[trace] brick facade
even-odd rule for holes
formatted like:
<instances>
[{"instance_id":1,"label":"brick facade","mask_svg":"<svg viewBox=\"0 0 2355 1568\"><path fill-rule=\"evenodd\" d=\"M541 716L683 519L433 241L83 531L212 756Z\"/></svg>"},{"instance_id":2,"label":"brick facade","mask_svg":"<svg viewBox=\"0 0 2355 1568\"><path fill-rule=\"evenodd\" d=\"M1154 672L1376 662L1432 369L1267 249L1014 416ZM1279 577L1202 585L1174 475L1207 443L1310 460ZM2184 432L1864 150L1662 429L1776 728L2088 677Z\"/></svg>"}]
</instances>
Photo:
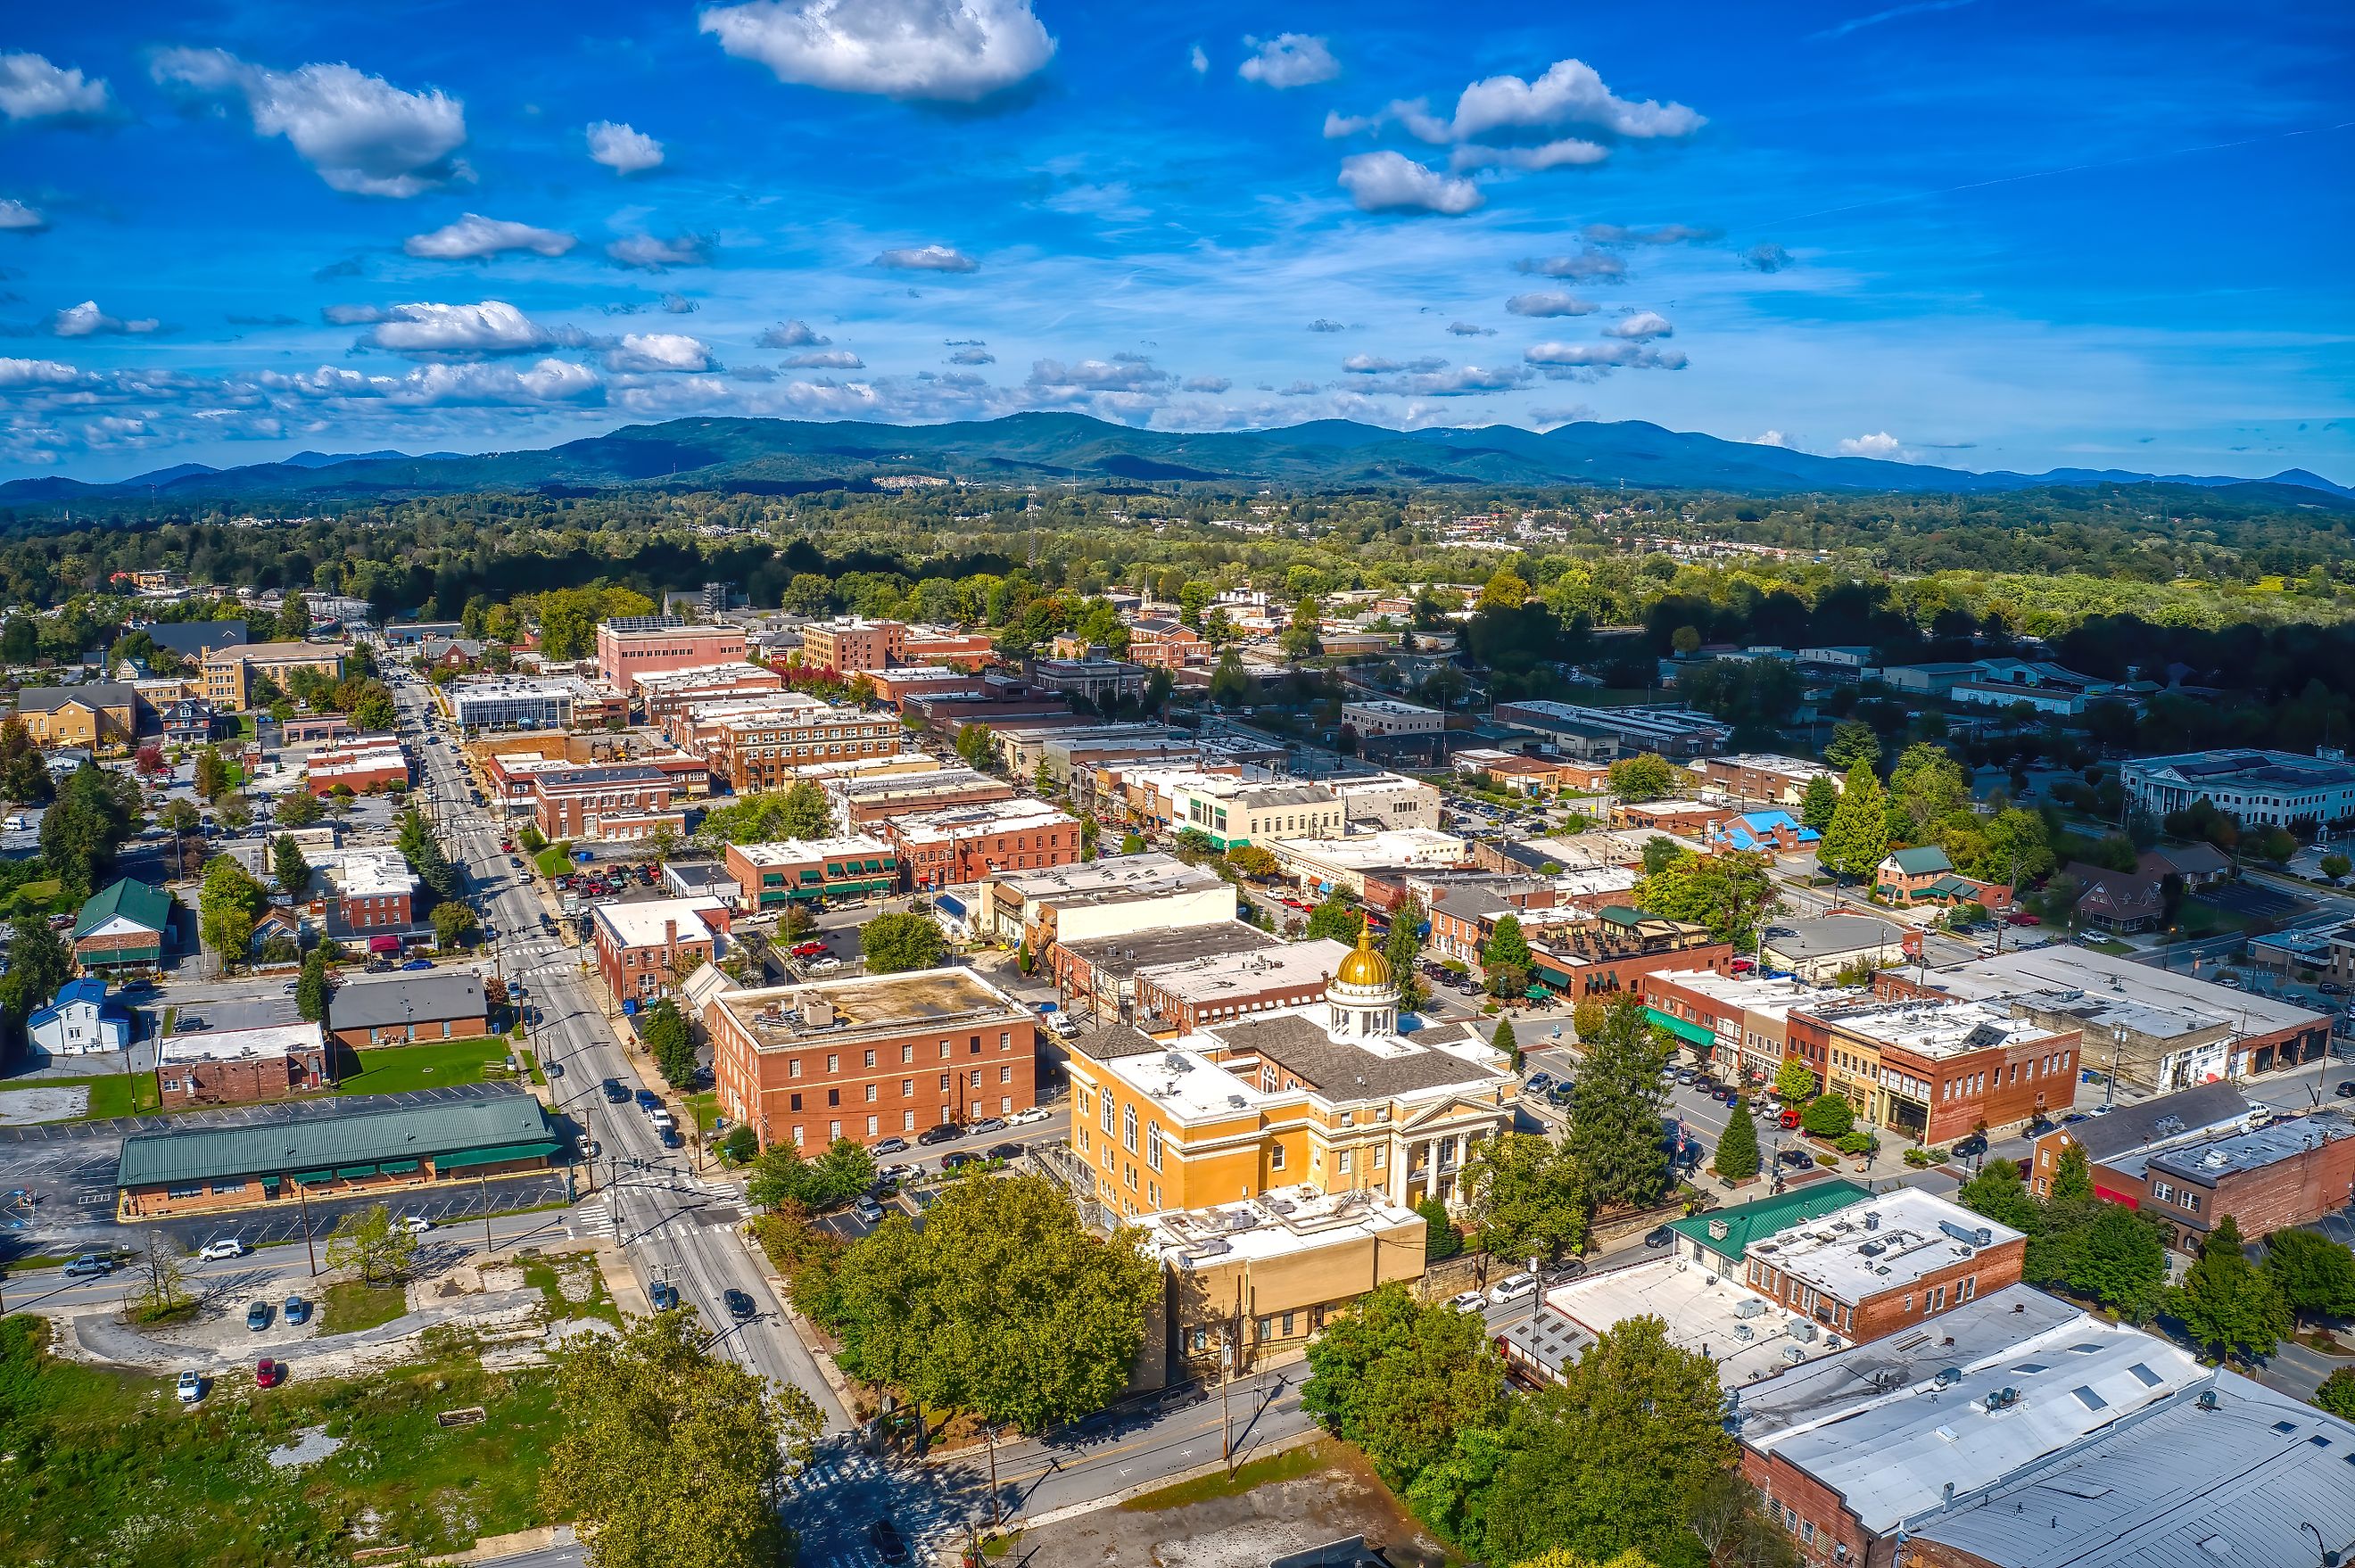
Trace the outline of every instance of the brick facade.
<instances>
[{"instance_id":1,"label":"brick facade","mask_svg":"<svg viewBox=\"0 0 2355 1568\"><path fill-rule=\"evenodd\" d=\"M158 1072L162 1108L169 1110L271 1100L326 1087L326 1066L324 1049L296 1053L165 1064Z\"/></svg>"}]
</instances>

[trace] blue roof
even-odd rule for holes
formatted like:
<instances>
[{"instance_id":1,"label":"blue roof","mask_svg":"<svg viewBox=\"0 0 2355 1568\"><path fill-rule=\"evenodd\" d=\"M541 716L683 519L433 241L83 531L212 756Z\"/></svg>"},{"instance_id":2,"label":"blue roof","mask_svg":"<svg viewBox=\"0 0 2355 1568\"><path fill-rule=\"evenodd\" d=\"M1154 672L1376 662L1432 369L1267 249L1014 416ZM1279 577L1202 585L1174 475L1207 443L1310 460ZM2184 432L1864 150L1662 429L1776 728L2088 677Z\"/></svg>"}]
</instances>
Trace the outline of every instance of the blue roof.
<instances>
[{"instance_id":1,"label":"blue roof","mask_svg":"<svg viewBox=\"0 0 2355 1568\"><path fill-rule=\"evenodd\" d=\"M70 1002L86 1001L103 1005L107 999L107 982L100 977L80 977L68 982L58 993L53 1006L61 1006Z\"/></svg>"}]
</instances>

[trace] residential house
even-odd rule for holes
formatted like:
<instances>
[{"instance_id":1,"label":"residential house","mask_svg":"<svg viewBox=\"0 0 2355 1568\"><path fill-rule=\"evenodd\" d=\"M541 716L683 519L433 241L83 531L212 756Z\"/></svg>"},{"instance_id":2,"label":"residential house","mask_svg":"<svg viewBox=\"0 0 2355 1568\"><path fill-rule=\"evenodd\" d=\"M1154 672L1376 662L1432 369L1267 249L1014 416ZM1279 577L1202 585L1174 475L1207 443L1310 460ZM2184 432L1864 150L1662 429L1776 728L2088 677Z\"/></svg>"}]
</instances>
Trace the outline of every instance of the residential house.
<instances>
[{"instance_id":1,"label":"residential house","mask_svg":"<svg viewBox=\"0 0 2355 1568\"><path fill-rule=\"evenodd\" d=\"M2087 923L2115 933L2147 931L2158 923L2164 915L2165 901L2161 877L2137 872L2122 872L2081 862L2070 862L2064 873L2078 881L2082 890L2074 906L2077 916Z\"/></svg>"},{"instance_id":2,"label":"residential house","mask_svg":"<svg viewBox=\"0 0 2355 1568\"><path fill-rule=\"evenodd\" d=\"M163 951L170 944L172 896L151 885L127 878L117 880L85 901L73 925L72 944L77 965L88 975L152 975L160 971Z\"/></svg>"},{"instance_id":3,"label":"residential house","mask_svg":"<svg viewBox=\"0 0 2355 1568\"><path fill-rule=\"evenodd\" d=\"M35 1051L51 1059L126 1051L134 1036L131 1012L121 1003L109 999L105 979L87 976L67 982L48 1007L34 1011L27 1020L27 1038Z\"/></svg>"}]
</instances>

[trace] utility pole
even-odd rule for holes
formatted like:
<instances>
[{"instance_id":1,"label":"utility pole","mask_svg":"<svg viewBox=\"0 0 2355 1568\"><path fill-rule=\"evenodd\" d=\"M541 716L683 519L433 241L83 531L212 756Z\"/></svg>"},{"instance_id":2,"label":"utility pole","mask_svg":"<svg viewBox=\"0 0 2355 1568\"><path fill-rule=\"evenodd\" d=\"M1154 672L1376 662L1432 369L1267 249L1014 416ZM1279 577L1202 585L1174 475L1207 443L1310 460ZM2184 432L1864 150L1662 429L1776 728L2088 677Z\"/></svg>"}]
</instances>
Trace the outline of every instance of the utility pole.
<instances>
[{"instance_id":1,"label":"utility pole","mask_svg":"<svg viewBox=\"0 0 2355 1568\"><path fill-rule=\"evenodd\" d=\"M298 1207L306 1246L306 1252L309 1255L310 1275L315 1279L319 1272L315 1248L307 1213L307 1193L304 1183L298 1179L294 1183L298 1197Z\"/></svg>"},{"instance_id":2,"label":"utility pole","mask_svg":"<svg viewBox=\"0 0 2355 1568\"><path fill-rule=\"evenodd\" d=\"M483 1221L485 1229L486 1255L496 1253L496 1244L493 1239L486 1176L478 1172L478 1189L483 1203Z\"/></svg>"}]
</instances>

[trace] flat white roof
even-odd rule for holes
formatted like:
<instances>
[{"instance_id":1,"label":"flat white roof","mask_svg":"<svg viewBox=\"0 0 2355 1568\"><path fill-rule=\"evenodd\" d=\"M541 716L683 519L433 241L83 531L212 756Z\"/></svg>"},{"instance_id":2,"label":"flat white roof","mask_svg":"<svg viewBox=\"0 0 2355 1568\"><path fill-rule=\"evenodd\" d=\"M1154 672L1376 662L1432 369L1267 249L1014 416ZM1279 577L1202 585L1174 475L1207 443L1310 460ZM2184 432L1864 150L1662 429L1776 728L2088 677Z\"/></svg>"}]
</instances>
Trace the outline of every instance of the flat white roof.
<instances>
[{"instance_id":1,"label":"flat white roof","mask_svg":"<svg viewBox=\"0 0 2355 1568\"><path fill-rule=\"evenodd\" d=\"M2022 1233L1919 1189L1899 1188L1817 1220L1781 1232L1747 1248L1746 1257L1852 1306L1870 1296L1907 1288L1914 1281L1967 1260L1987 1248L2022 1239Z\"/></svg>"},{"instance_id":2,"label":"flat white roof","mask_svg":"<svg viewBox=\"0 0 2355 1568\"><path fill-rule=\"evenodd\" d=\"M1133 1093L1147 1100L1174 1120L1188 1121L1231 1117L1278 1103L1301 1101L1307 1092L1299 1089L1273 1095L1263 1093L1254 1080L1248 1080L1214 1062L1202 1051L1174 1047L1163 1051L1117 1057L1094 1064L1099 1070L1121 1080Z\"/></svg>"},{"instance_id":3,"label":"flat white roof","mask_svg":"<svg viewBox=\"0 0 2355 1568\"><path fill-rule=\"evenodd\" d=\"M2237 1035L2254 1035L2324 1025L2328 1016L2280 1000L2221 986L2179 971L2165 969L2073 945L2058 944L2007 954L1932 972L1929 982L1939 990L1960 997L1994 999L2037 991L2077 991L2117 1003L2134 1002L2176 1013L2196 1015L2204 1024L2228 1024Z\"/></svg>"},{"instance_id":4,"label":"flat white roof","mask_svg":"<svg viewBox=\"0 0 2355 1568\"><path fill-rule=\"evenodd\" d=\"M1828 1353L1831 1336L1803 1314L1787 1311L1742 1284L1666 1254L1629 1267L1607 1271L1557 1286L1544 1295L1547 1307L1597 1335L1631 1317L1650 1315L1665 1322L1669 1342L1686 1350L1708 1355L1716 1363L1721 1386L1731 1389L1767 1378L1799 1362Z\"/></svg>"},{"instance_id":5,"label":"flat white roof","mask_svg":"<svg viewBox=\"0 0 2355 1568\"><path fill-rule=\"evenodd\" d=\"M1237 995L1245 996L1329 979L1352 949L1349 944L1327 938L1281 944L1273 947L1141 967L1135 972L1138 981L1149 979L1162 991L1183 1001L1209 1002Z\"/></svg>"},{"instance_id":6,"label":"flat white roof","mask_svg":"<svg viewBox=\"0 0 2355 1568\"><path fill-rule=\"evenodd\" d=\"M1065 823L1076 824L1076 819L1045 801L1029 797L1018 797L1007 801L954 806L893 818L892 830L903 844L949 842L983 834L1027 831Z\"/></svg>"},{"instance_id":7,"label":"flat white roof","mask_svg":"<svg viewBox=\"0 0 2355 1568\"><path fill-rule=\"evenodd\" d=\"M608 933L616 945L634 948L662 945L666 923L675 923L677 939L684 942L713 940L717 933L703 917L706 912L721 911L725 906L719 900L707 896L594 905L593 913L599 926Z\"/></svg>"},{"instance_id":8,"label":"flat white roof","mask_svg":"<svg viewBox=\"0 0 2355 1568\"><path fill-rule=\"evenodd\" d=\"M795 839L732 846L738 854L754 866L791 865L833 858L896 855L893 847L880 838L862 835L809 839Z\"/></svg>"},{"instance_id":9,"label":"flat white roof","mask_svg":"<svg viewBox=\"0 0 2355 1568\"><path fill-rule=\"evenodd\" d=\"M354 848L338 851L332 858L322 858L321 868L327 871L338 891L346 897L387 896L414 893L419 882L398 850Z\"/></svg>"},{"instance_id":10,"label":"flat white roof","mask_svg":"<svg viewBox=\"0 0 2355 1568\"><path fill-rule=\"evenodd\" d=\"M167 1036L158 1044L161 1065L277 1056L320 1049L323 1040L321 1027L314 1021Z\"/></svg>"},{"instance_id":11,"label":"flat white roof","mask_svg":"<svg viewBox=\"0 0 2355 1568\"><path fill-rule=\"evenodd\" d=\"M1715 1001L1769 1016L1785 1016L1793 1006L1817 1006L1861 997L1868 994L1860 987L1829 990L1792 980L1756 978L1719 974L1710 970L1677 970L1657 973L1657 978Z\"/></svg>"},{"instance_id":12,"label":"flat white roof","mask_svg":"<svg viewBox=\"0 0 2355 1568\"><path fill-rule=\"evenodd\" d=\"M1301 1255L1328 1247L1353 1243L1415 1223L1421 1218L1410 1210L1390 1204L1377 1193L1364 1190L1329 1194L1305 1183L1295 1187L1273 1189L1257 1199L1202 1210L1162 1212L1140 1219L1148 1241L1169 1266L1183 1270Z\"/></svg>"}]
</instances>

